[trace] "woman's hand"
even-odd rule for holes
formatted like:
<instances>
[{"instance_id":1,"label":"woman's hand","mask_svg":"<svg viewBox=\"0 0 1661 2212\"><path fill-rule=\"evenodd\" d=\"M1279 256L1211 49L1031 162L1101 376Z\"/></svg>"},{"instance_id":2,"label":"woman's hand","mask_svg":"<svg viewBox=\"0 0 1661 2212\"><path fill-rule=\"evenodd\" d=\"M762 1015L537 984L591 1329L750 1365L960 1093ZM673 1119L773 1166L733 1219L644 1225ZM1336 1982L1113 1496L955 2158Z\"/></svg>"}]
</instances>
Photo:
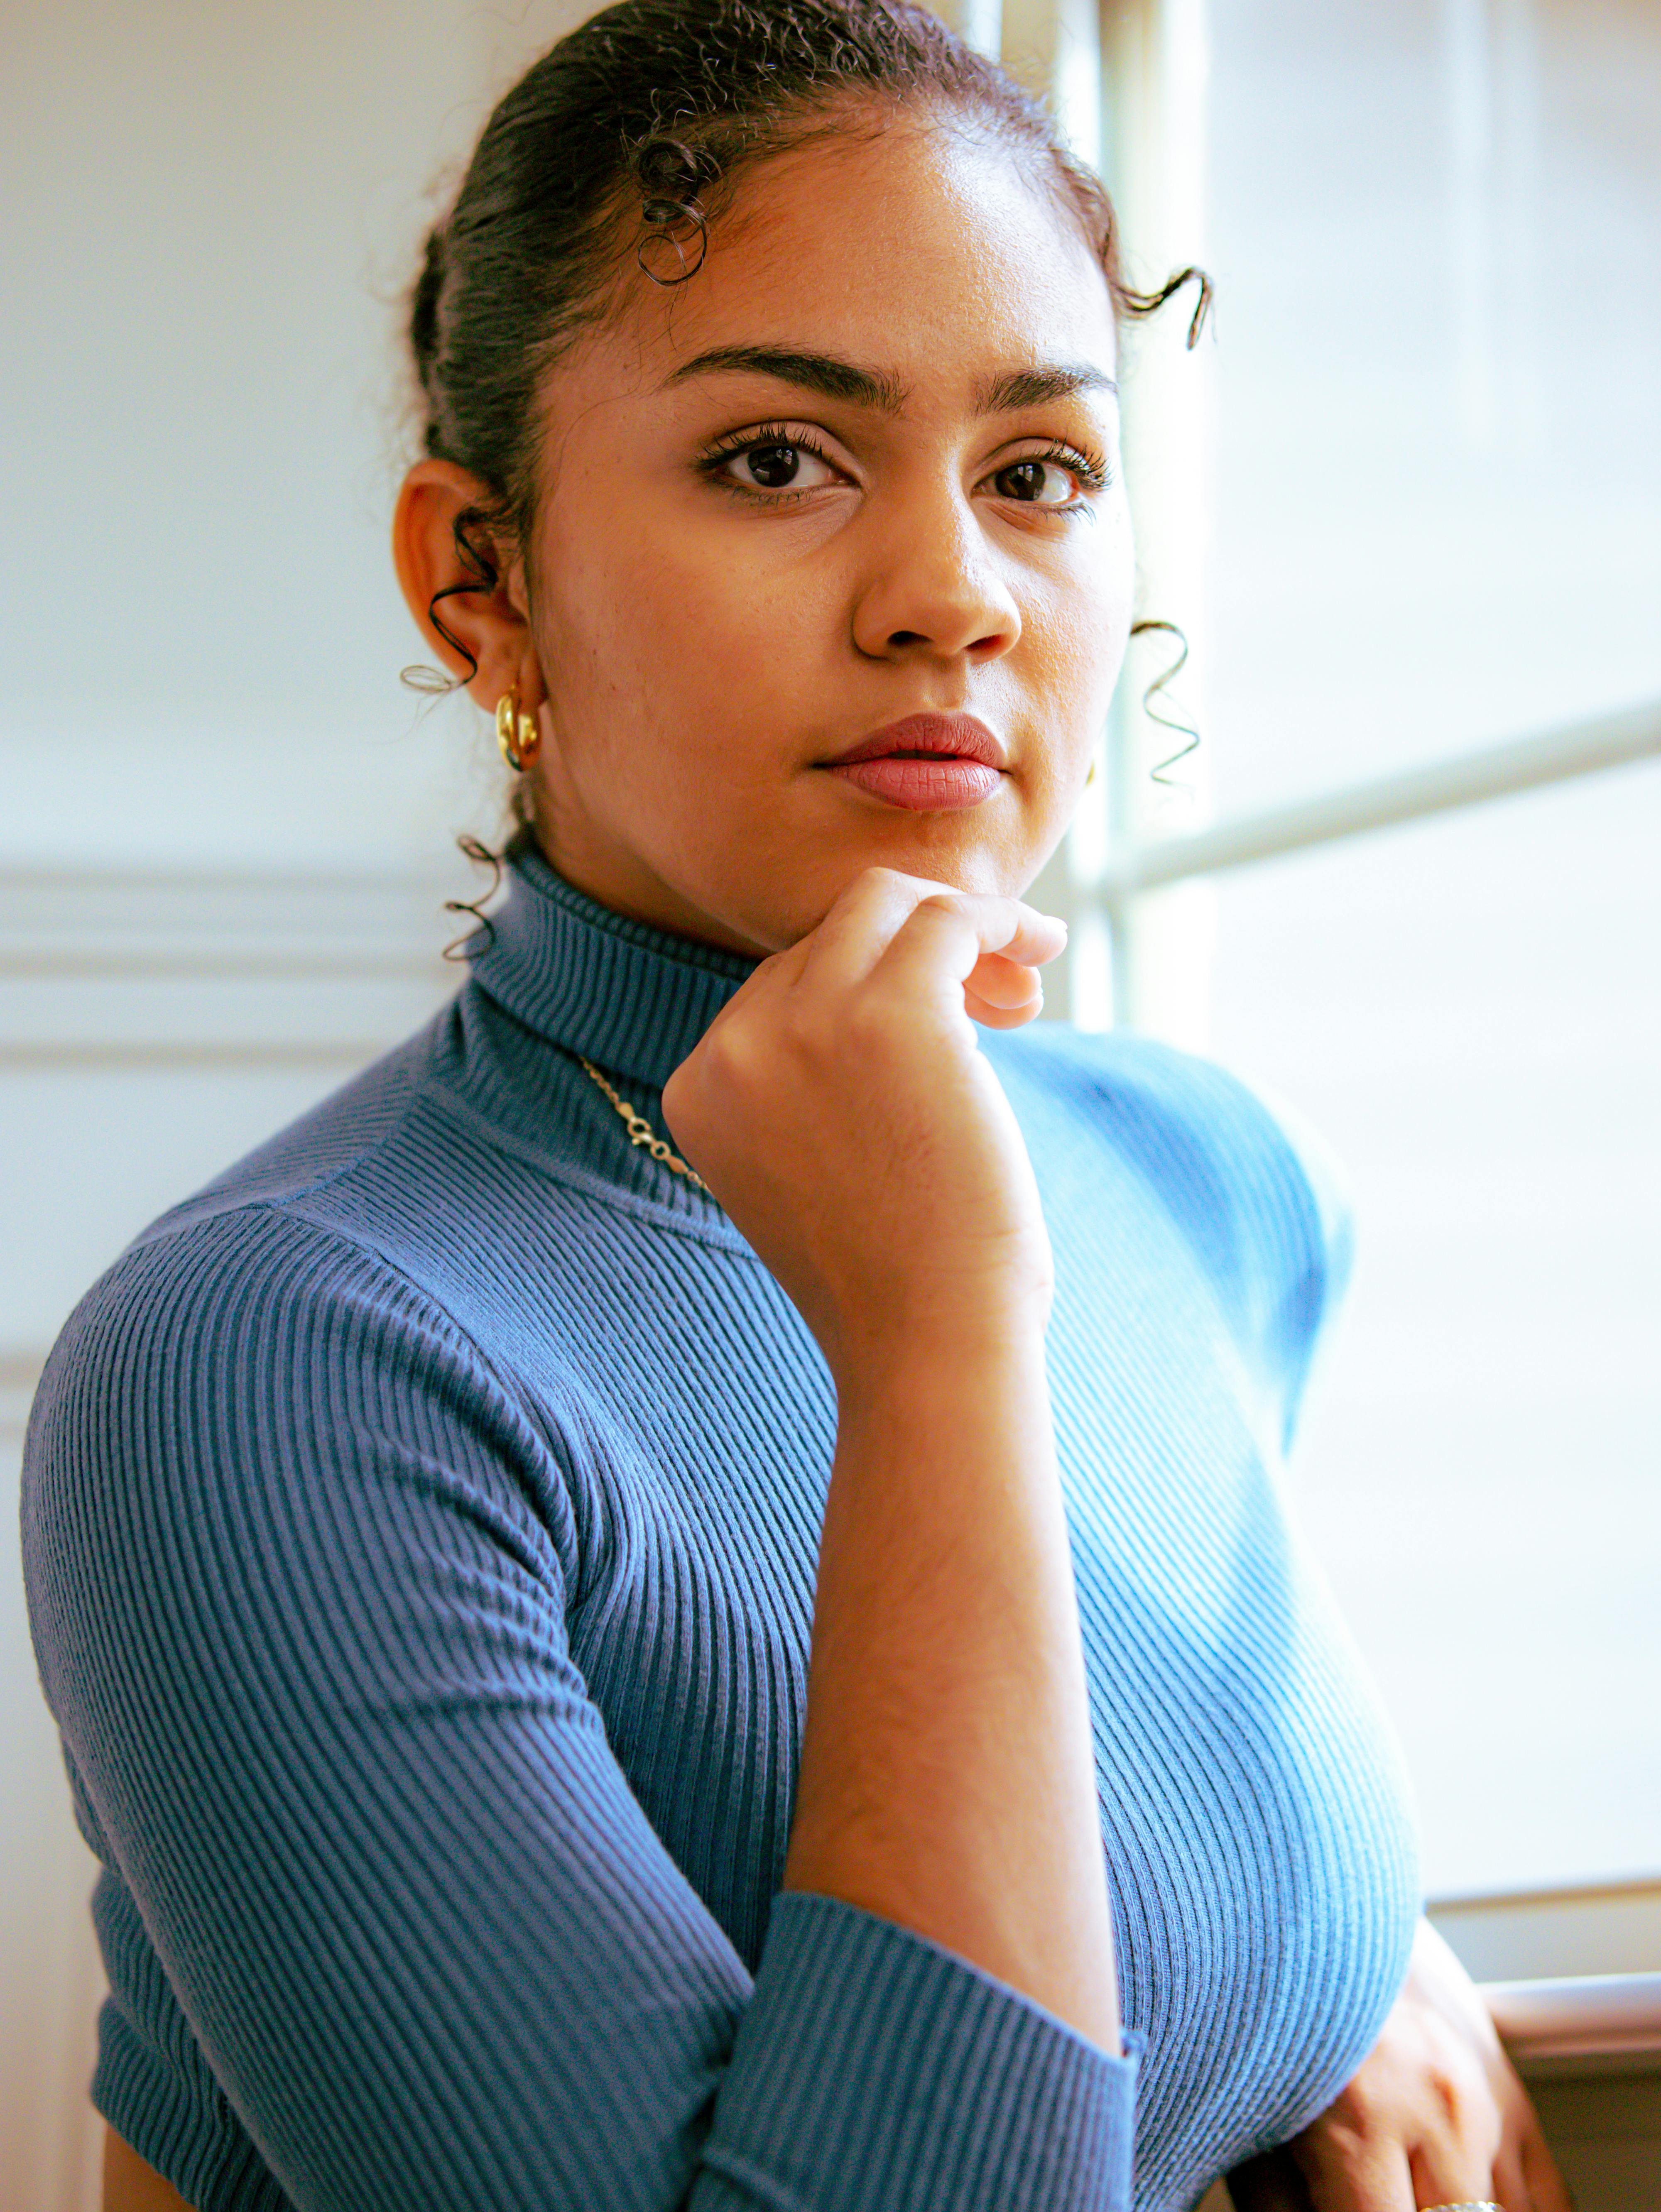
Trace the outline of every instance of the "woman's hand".
<instances>
[{"instance_id":1,"label":"woman's hand","mask_svg":"<svg viewBox=\"0 0 1661 2212\"><path fill-rule=\"evenodd\" d=\"M814 1330L836 1380L839 1427L821 1534L803 1742L784 1887L836 1898L920 1934L1034 1999L1111 2055L1120 2049L1113 1948L1086 1676L1043 1352L1052 1278L1049 1242L1025 1142L971 1025L1029 1019L1041 1003L1033 968L1062 949L1063 927L1011 899L977 896L880 868L860 876L806 940L762 964L666 1086L663 1110L676 1139Z\"/></svg>"},{"instance_id":2,"label":"woman's hand","mask_svg":"<svg viewBox=\"0 0 1661 2212\"><path fill-rule=\"evenodd\" d=\"M1065 926L1010 898L970 894L882 867L862 872L806 939L764 963L724 1010L664 1090L664 1114L676 1141L803 1313L834 1370L904 1333L972 1340L986 1330L1047 1316L1052 1276L1049 1244L1025 1146L997 1081L977 1048L973 1022L1007 1028L1032 1018L1043 1004L1036 969L1062 949Z\"/></svg>"},{"instance_id":3,"label":"woman's hand","mask_svg":"<svg viewBox=\"0 0 1661 2212\"><path fill-rule=\"evenodd\" d=\"M1482 1998L1454 1955L1427 1921L1421 1921L1403 1990L1373 2050L1335 2103L1288 2145L1234 2171L1227 2179L1237 2212L1412 2212L1417 2208L1490 2200L1507 2212L1573 2212L1573 2203L1545 2142L1525 2089L1506 2057Z\"/></svg>"}]
</instances>

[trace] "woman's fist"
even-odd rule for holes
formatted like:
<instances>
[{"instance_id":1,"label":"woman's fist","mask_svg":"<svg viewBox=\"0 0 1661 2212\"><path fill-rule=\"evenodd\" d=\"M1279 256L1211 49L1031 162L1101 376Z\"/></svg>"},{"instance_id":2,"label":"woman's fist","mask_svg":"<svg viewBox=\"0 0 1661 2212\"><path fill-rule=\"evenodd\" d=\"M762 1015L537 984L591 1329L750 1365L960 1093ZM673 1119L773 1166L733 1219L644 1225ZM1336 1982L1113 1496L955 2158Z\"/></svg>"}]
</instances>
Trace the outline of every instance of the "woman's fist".
<instances>
[{"instance_id":1,"label":"woman's fist","mask_svg":"<svg viewBox=\"0 0 1661 2212\"><path fill-rule=\"evenodd\" d=\"M1019 1026L1043 1006L1037 968L1062 950L1065 926L1010 898L972 894L880 867L860 875L809 936L761 965L665 1086L664 1113L677 1143L803 1313L834 1369L921 1334L969 1352L992 1332L1048 1315L1052 1264L1025 1146L994 1073L977 1048L974 1025Z\"/></svg>"}]
</instances>

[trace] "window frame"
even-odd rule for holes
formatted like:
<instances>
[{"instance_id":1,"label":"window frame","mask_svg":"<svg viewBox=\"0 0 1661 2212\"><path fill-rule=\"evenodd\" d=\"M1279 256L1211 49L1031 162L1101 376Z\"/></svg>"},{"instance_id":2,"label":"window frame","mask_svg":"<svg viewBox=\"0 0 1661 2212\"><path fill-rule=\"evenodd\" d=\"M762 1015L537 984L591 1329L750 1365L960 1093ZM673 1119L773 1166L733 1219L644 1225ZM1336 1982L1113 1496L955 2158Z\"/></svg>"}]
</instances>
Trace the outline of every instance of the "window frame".
<instances>
[{"instance_id":1,"label":"window frame","mask_svg":"<svg viewBox=\"0 0 1661 2212\"><path fill-rule=\"evenodd\" d=\"M1133 667L1122 684L1103 741L1103 766L1064 844L1030 895L1069 920L1072 934L1055 1008L1088 1030L1125 1024L1190 1043L1206 989L1206 930L1189 900L1219 874L1661 756L1661 701L1594 715L1217 821L1207 821L1203 756L1187 785L1194 824L1171 832L1160 819L1161 787L1151 773L1169 752L1169 731L1149 720L1135 695L1154 671ZM1144 283L1191 263L1203 265L1207 139L1205 0L944 0L940 12L1057 112L1077 149L1102 171L1133 252L1131 279ZM1480 1972L1520 2063L1574 2067L1578 2055L1646 2054L1646 2067L1661 2074L1661 1974L1608 1973L1607 1944L1592 1936L1632 1893L1652 1914L1661 1911L1660 1880L1631 1886L1585 1885L1509 1896L1431 1900L1430 1910L1456 1942L1471 1933ZM1179 613L1194 656L1182 679L1188 718L1203 721L1205 520L1214 496L1209 379L1203 349L1178 375L1130 377L1124 395L1126 466L1139 550L1139 614Z\"/></svg>"}]
</instances>

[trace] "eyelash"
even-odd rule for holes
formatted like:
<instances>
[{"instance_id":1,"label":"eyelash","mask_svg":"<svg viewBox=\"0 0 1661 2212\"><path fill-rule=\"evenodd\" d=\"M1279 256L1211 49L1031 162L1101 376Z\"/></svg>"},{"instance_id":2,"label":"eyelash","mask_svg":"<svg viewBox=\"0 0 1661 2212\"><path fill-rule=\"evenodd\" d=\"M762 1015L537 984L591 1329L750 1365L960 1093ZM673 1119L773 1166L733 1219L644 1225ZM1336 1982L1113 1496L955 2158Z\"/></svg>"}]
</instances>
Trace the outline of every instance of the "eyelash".
<instances>
[{"instance_id":1,"label":"eyelash","mask_svg":"<svg viewBox=\"0 0 1661 2212\"><path fill-rule=\"evenodd\" d=\"M764 424L715 442L697 460L700 474L739 498L776 506L788 504L810 495L807 491L770 491L740 484L720 474L725 464L737 454L782 446L812 455L831 467L836 465L812 439L783 422ZM1091 493L1099 494L1114 481L1105 463L1060 441L1053 441L1038 452L1020 454L1005 468L1029 461L1053 462L1069 470ZM1066 516L1088 512L1088 500L1080 496L1061 506L1038 506L1038 502L1015 502L1035 507L1043 514Z\"/></svg>"},{"instance_id":2,"label":"eyelash","mask_svg":"<svg viewBox=\"0 0 1661 2212\"><path fill-rule=\"evenodd\" d=\"M697 465L703 475L738 496L775 504L788 503L806 495L788 490L770 493L758 487L746 487L721 475L722 466L733 457L753 451L782 446L812 454L832 467L828 456L812 439L782 423L769 423L715 441L699 458Z\"/></svg>"}]
</instances>

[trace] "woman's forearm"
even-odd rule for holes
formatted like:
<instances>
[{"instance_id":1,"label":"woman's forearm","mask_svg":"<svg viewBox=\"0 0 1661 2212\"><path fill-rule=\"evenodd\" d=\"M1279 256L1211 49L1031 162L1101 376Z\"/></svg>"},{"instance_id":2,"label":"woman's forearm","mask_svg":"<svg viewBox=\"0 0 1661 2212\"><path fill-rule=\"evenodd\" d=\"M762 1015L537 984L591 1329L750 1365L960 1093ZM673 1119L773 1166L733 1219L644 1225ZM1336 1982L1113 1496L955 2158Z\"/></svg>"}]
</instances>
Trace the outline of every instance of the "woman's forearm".
<instances>
[{"instance_id":1,"label":"woman's forearm","mask_svg":"<svg viewBox=\"0 0 1661 2212\"><path fill-rule=\"evenodd\" d=\"M785 1884L840 1899L917 1932L1034 1999L1110 2053L1119 2050L1111 1927L1070 1550L1055 1461L1043 1350L1054 1268L1038 1190L1019 1125L976 1040L975 1018L1014 1027L1038 1011L1035 969L1061 950L1062 925L1019 904L873 867L850 884L813 932L757 968L664 1088L664 1112L684 1149L813 1331L838 1387L839 1431L821 1546L803 1752Z\"/></svg>"},{"instance_id":2,"label":"woman's forearm","mask_svg":"<svg viewBox=\"0 0 1661 2212\"><path fill-rule=\"evenodd\" d=\"M785 1887L835 1895L923 1934L1037 2000L1110 2052L1120 2048L1112 1936L1070 1552L1055 1460L1041 1325L1025 1315L952 1334L872 1346L838 1371L840 1428L820 1556L805 1741Z\"/></svg>"}]
</instances>

